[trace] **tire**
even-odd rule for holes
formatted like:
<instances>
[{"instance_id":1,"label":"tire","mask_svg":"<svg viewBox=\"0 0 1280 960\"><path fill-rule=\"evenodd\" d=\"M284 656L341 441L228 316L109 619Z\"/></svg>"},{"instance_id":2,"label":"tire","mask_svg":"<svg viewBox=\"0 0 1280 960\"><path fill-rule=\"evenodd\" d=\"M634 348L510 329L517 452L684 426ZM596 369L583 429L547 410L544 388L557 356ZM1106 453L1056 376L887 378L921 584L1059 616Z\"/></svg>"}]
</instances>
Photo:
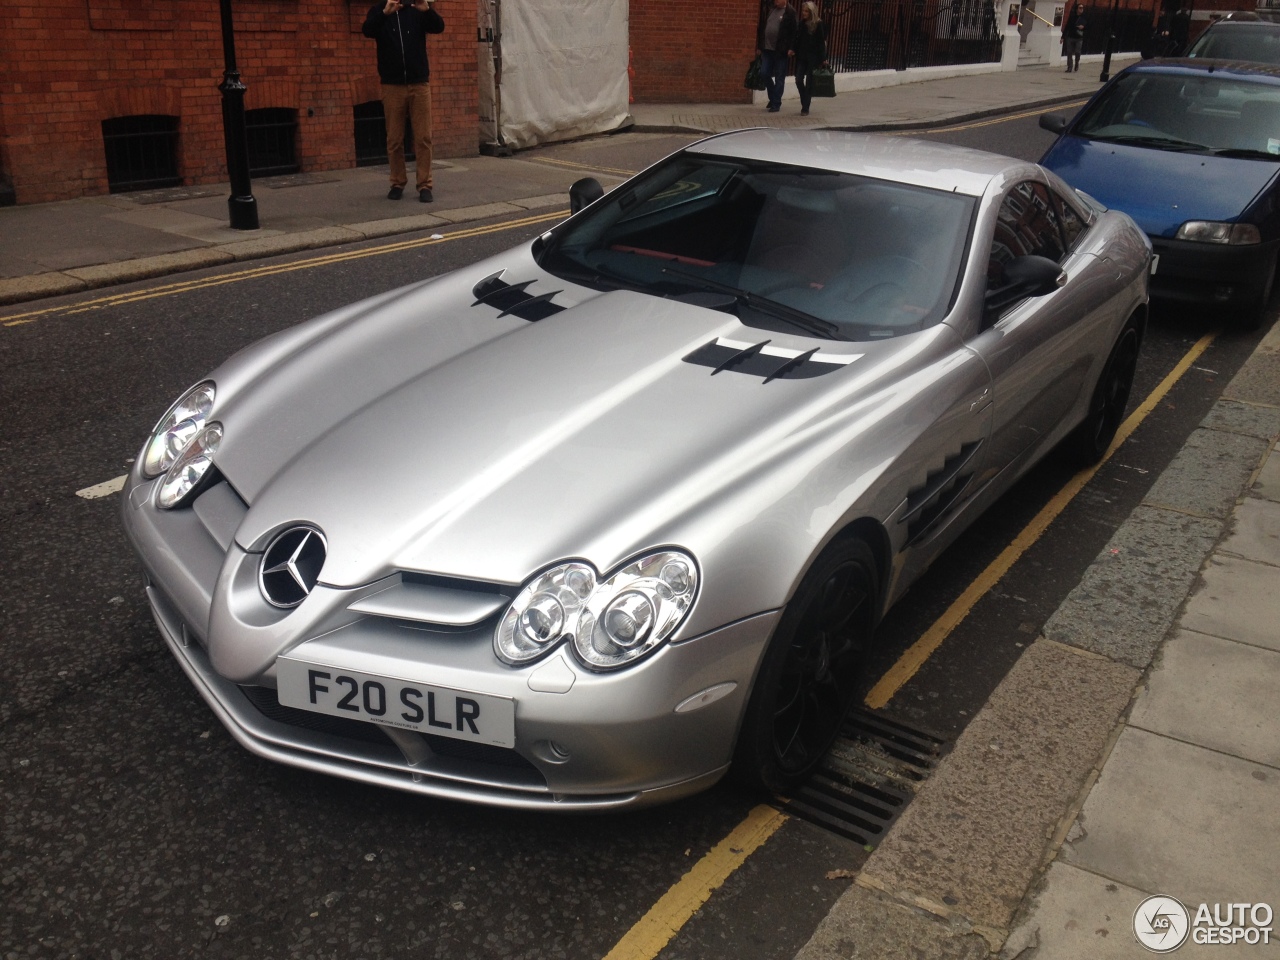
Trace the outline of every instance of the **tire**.
<instances>
[{"instance_id":1,"label":"tire","mask_svg":"<svg viewBox=\"0 0 1280 960\"><path fill-rule=\"evenodd\" d=\"M1277 259L1272 259L1267 270L1262 289L1257 298L1250 304L1246 306L1240 315L1239 326L1243 329L1249 331L1257 329L1262 323L1266 316L1274 285L1277 269Z\"/></svg>"},{"instance_id":2,"label":"tire","mask_svg":"<svg viewBox=\"0 0 1280 960\"><path fill-rule=\"evenodd\" d=\"M787 791L802 782L820 763L834 740L855 696L879 607L879 579L874 555L867 544L858 539L843 539L831 543L814 562L784 612L765 653L746 711L735 754L734 774L746 786L772 792Z\"/></svg>"},{"instance_id":3,"label":"tire","mask_svg":"<svg viewBox=\"0 0 1280 960\"><path fill-rule=\"evenodd\" d=\"M1122 422L1135 375L1141 341L1141 330L1136 318L1130 318L1117 339L1095 387L1087 416L1070 436L1069 443L1076 457L1085 465L1097 464L1105 456Z\"/></svg>"}]
</instances>

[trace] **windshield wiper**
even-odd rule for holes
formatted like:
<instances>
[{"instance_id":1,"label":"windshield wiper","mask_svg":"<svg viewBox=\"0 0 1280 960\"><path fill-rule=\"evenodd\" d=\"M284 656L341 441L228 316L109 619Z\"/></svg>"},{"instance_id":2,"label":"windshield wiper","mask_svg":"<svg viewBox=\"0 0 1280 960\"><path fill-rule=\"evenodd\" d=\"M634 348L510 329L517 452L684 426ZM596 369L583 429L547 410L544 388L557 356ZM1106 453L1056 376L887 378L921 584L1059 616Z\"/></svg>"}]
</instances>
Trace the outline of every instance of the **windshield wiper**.
<instances>
[{"instance_id":1,"label":"windshield wiper","mask_svg":"<svg viewBox=\"0 0 1280 960\"><path fill-rule=\"evenodd\" d=\"M752 292L715 280L672 268L663 268L662 272L709 290L731 296L755 310L788 322L805 332L830 339L847 339L840 335L840 328L834 324Z\"/></svg>"},{"instance_id":2,"label":"windshield wiper","mask_svg":"<svg viewBox=\"0 0 1280 960\"><path fill-rule=\"evenodd\" d=\"M1212 155L1234 158L1257 159L1280 162L1280 155L1268 151L1264 151L1251 148L1220 148L1212 151Z\"/></svg>"},{"instance_id":3,"label":"windshield wiper","mask_svg":"<svg viewBox=\"0 0 1280 960\"><path fill-rule=\"evenodd\" d=\"M1111 136L1096 136L1092 139L1104 142L1111 142L1129 144L1139 144L1172 151L1210 150L1206 145L1173 137L1142 135L1113 135Z\"/></svg>"}]
</instances>

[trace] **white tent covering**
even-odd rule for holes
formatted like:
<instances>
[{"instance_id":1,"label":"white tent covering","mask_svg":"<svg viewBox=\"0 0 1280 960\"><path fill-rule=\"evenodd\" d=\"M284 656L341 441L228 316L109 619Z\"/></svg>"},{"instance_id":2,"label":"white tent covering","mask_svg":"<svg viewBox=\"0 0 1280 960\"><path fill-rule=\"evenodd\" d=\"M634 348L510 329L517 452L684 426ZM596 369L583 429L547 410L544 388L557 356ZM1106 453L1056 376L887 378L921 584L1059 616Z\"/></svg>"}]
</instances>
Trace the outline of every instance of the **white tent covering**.
<instances>
[{"instance_id":1,"label":"white tent covering","mask_svg":"<svg viewBox=\"0 0 1280 960\"><path fill-rule=\"evenodd\" d=\"M608 131L619 127L628 116L628 0L478 0L481 39L493 34L494 42L480 46L480 99L481 139L517 148Z\"/></svg>"}]
</instances>

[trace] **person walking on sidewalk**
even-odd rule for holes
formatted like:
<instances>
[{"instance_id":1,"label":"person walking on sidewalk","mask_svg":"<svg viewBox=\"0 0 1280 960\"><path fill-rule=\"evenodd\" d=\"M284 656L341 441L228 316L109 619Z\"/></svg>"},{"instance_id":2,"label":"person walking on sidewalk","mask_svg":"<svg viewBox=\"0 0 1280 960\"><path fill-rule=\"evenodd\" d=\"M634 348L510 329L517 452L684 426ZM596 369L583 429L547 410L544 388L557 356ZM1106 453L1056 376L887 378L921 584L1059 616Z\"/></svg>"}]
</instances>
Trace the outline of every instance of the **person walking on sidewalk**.
<instances>
[{"instance_id":1,"label":"person walking on sidewalk","mask_svg":"<svg viewBox=\"0 0 1280 960\"><path fill-rule=\"evenodd\" d=\"M1077 2L1062 27L1061 39L1063 46L1063 51L1067 61L1066 72L1078 72L1086 26L1085 7L1083 3Z\"/></svg>"},{"instance_id":2,"label":"person walking on sidewalk","mask_svg":"<svg viewBox=\"0 0 1280 960\"><path fill-rule=\"evenodd\" d=\"M790 56L793 55L798 26L798 19L795 11L786 0L769 0L760 21L758 33L757 51L762 59L762 71L765 77L768 101L767 112L779 112Z\"/></svg>"},{"instance_id":3,"label":"person walking on sidewalk","mask_svg":"<svg viewBox=\"0 0 1280 960\"><path fill-rule=\"evenodd\" d=\"M801 116L809 115L812 96L812 71L826 62L826 25L820 20L817 4L811 0L806 0L801 4L799 28L794 42L795 58L795 80L801 103Z\"/></svg>"},{"instance_id":4,"label":"person walking on sidewalk","mask_svg":"<svg viewBox=\"0 0 1280 960\"><path fill-rule=\"evenodd\" d=\"M380 0L369 9L362 28L364 36L376 40L377 62L386 127L390 182L388 199L399 200L407 183L404 143L406 115L412 124L416 159L416 184L421 202L433 202L432 151L432 120L426 35L444 32L444 21L433 7L433 0Z\"/></svg>"}]
</instances>

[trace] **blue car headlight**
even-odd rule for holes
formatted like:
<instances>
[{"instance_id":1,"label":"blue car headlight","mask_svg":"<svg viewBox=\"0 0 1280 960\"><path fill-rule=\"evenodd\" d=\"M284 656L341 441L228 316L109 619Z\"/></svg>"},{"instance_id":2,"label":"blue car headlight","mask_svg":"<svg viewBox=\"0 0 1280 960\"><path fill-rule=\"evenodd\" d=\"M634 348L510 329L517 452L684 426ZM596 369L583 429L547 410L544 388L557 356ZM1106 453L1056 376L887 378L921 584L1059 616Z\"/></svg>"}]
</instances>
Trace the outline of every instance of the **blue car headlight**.
<instances>
[{"instance_id":1,"label":"blue car headlight","mask_svg":"<svg viewBox=\"0 0 1280 960\"><path fill-rule=\"evenodd\" d=\"M1176 235L1176 239L1197 242L1238 245L1261 243L1259 228L1253 224L1209 221L1187 221L1181 225Z\"/></svg>"}]
</instances>

